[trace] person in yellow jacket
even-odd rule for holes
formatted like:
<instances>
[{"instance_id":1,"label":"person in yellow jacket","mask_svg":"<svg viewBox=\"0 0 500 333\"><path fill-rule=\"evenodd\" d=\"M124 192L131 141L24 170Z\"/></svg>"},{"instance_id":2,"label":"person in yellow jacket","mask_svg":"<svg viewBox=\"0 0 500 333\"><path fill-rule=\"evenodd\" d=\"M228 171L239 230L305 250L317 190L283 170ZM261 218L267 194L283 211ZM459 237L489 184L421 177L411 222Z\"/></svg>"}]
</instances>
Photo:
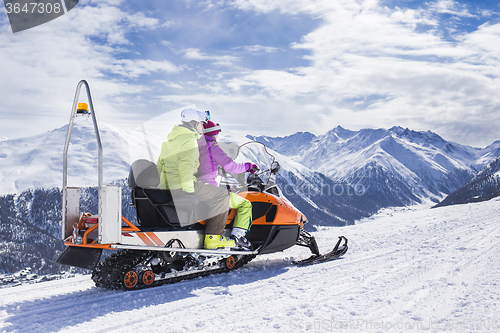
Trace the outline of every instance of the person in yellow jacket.
<instances>
[{"instance_id":1,"label":"person in yellow jacket","mask_svg":"<svg viewBox=\"0 0 500 333\"><path fill-rule=\"evenodd\" d=\"M196 181L195 175L199 166L199 159L198 140L203 130L203 123L209 121L210 115L208 111L202 112L195 109L184 109L181 114L181 124L174 127L167 136L167 140L163 143L160 155L157 162L157 166L160 177L160 188L170 190L174 200L187 194L195 194L199 200L208 204L208 209L202 218L206 220L206 225L204 245L205 249L232 248L236 246L235 241L223 235L228 216L229 200L229 194L227 190L213 185Z\"/></svg>"}]
</instances>

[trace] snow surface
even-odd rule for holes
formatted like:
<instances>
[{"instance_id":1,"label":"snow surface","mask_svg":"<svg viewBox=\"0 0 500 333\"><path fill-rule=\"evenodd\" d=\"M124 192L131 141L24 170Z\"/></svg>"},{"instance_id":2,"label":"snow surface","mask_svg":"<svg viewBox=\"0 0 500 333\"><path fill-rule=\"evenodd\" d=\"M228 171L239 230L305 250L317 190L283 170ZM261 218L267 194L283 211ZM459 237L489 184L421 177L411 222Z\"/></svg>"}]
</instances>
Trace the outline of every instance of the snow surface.
<instances>
[{"instance_id":1,"label":"snow surface","mask_svg":"<svg viewBox=\"0 0 500 333\"><path fill-rule=\"evenodd\" d=\"M244 267L236 271L149 289L127 292L96 288L88 275L59 280L0 289L0 329L9 332L291 332L299 331L374 332L498 332L500 328L500 291L498 279L500 275L500 200L430 209L427 205L393 210L386 210L353 226L338 228L322 228L314 233L323 252L333 245L338 235L345 235L349 240L350 249L342 260L298 268L290 263L291 258L306 258L309 254L306 248L294 247L283 252L258 257Z\"/></svg>"}]
</instances>

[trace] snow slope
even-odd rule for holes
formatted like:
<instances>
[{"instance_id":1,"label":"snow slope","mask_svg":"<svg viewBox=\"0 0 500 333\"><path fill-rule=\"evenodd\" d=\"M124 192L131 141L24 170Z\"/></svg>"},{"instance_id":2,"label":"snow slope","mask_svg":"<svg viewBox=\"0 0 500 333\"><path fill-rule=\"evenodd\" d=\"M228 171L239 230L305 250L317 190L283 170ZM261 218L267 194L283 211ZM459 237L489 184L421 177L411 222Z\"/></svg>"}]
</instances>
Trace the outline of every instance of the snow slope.
<instances>
[{"instance_id":1,"label":"snow slope","mask_svg":"<svg viewBox=\"0 0 500 333\"><path fill-rule=\"evenodd\" d=\"M234 272L143 290L128 292L95 289L89 275L66 279L0 289L0 329L9 332L224 332L292 332L296 331L389 332L447 331L452 332L494 332L500 330L500 289L498 285L500 270L500 199L486 202L429 209L427 205L395 210L386 210L356 225L340 228L324 228L314 233L322 250L326 251L342 233L349 239L350 249L342 260L305 267L296 267L290 264L290 258L308 257L307 249L296 247L277 254L260 256L246 266Z\"/></svg>"}]
</instances>

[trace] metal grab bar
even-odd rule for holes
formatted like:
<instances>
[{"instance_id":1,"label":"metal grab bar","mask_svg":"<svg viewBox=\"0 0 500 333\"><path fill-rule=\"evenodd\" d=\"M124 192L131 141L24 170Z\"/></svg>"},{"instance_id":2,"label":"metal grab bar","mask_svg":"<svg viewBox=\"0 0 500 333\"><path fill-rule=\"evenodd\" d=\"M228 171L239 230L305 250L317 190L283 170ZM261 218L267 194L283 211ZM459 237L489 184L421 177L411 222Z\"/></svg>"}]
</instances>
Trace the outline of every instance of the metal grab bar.
<instances>
[{"instance_id":1,"label":"metal grab bar","mask_svg":"<svg viewBox=\"0 0 500 333\"><path fill-rule=\"evenodd\" d=\"M66 237L65 233L67 206L67 182L68 174L67 176L68 160L68 152L74 121L77 115L77 111L78 101L82 86L85 86L86 89L88 102L93 121L93 124L98 146L98 178L99 194L103 187L103 153L102 144L96 118L89 85L86 80L81 80L77 86L68 128L64 150L63 155L63 190L62 225L63 239Z\"/></svg>"}]
</instances>

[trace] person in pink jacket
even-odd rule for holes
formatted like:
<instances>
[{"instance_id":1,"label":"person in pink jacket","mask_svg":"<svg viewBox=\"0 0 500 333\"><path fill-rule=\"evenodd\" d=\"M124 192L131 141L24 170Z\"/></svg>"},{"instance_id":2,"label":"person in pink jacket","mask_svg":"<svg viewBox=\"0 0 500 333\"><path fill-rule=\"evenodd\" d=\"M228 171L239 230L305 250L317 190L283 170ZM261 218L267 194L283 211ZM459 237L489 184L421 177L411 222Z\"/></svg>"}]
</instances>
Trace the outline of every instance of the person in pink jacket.
<instances>
[{"instance_id":1,"label":"person in pink jacket","mask_svg":"<svg viewBox=\"0 0 500 333\"><path fill-rule=\"evenodd\" d=\"M259 169L256 165L249 162L245 163L237 163L228 156L217 143L217 136L221 130L220 125L210 120L204 126L204 136L198 140L199 156L199 162L200 164L197 175L197 181L203 182L218 186L216 179L218 172L219 165L227 172L236 174L246 172L254 173ZM232 231L230 237L235 240L237 246L247 249L251 249L251 243L244 237L250 228L252 220L252 205L250 201L230 191L230 203L229 207L237 210L237 214L234 221Z\"/></svg>"}]
</instances>

